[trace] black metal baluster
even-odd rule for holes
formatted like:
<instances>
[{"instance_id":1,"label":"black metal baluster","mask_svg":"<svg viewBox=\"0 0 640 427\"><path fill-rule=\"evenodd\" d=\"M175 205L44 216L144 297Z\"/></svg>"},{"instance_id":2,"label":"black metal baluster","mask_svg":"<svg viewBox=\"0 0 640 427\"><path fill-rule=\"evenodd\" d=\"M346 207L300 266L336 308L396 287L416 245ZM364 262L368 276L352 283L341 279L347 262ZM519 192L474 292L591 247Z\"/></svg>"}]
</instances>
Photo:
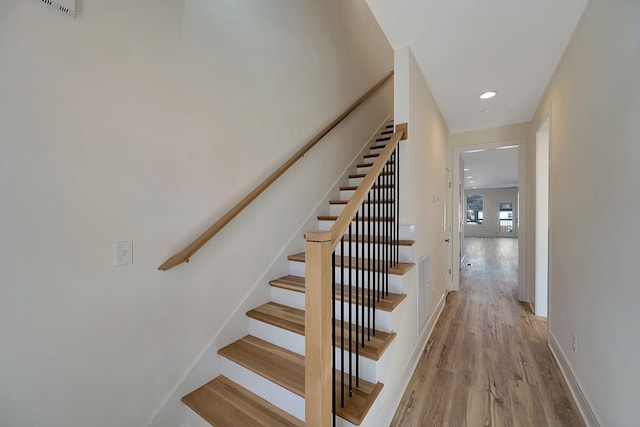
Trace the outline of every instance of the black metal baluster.
<instances>
[{"instance_id":1,"label":"black metal baluster","mask_svg":"<svg viewBox=\"0 0 640 427\"><path fill-rule=\"evenodd\" d=\"M390 240L391 236L390 227L391 224L390 219L391 215L390 208L391 207L389 202L391 198L390 183L390 175L386 173L385 177L385 181L387 182L385 191L387 195L387 203L385 204L386 220L385 224L386 234L385 257L385 270L387 275L386 286L386 296L389 292L389 279L390 281L389 273L391 262L391 258L390 254L391 244Z\"/></svg>"},{"instance_id":2,"label":"black metal baluster","mask_svg":"<svg viewBox=\"0 0 640 427\"><path fill-rule=\"evenodd\" d=\"M383 283L382 284L381 267L381 246L382 242L381 237L381 225L380 218L382 213L382 209L383 201L381 195L381 179L379 175L377 178L377 198L379 202L378 207L377 219L376 223L377 233L377 252L378 256L376 262L376 274L377 278L376 282L377 294L376 298L379 303L381 297L380 293Z\"/></svg>"},{"instance_id":3,"label":"black metal baluster","mask_svg":"<svg viewBox=\"0 0 640 427\"><path fill-rule=\"evenodd\" d=\"M356 222L355 233L356 257L355 286L353 289L355 292L355 312L356 316L355 329L355 352L356 358L355 362L356 366L355 373L356 371L356 387L359 387L359 341L358 337L359 329L358 306L359 299L358 296L359 287L358 272L358 268L363 269L362 261L360 261L359 252L359 245L358 240L360 223L359 218L359 214L360 213L356 212L355 221Z\"/></svg>"},{"instance_id":4,"label":"black metal baluster","mask_svg":"<svg viewBox=\"0 0 640 427\"><path fill-rule=\"evenodd\" d=\"M344 236L342 236L341 241L341 260L340 264L341 272L341 290L342 288L341 297L341 323L340 321L341 329L341 344L340 348L341 362L341 382L340 386L341 388L340 392L341 398L341 407L344 407L344 347L344 322L345 318L344 311L344 285L345 287L344 268L345 265L344 260Z\"/></svg>"},{"instance_id":5,"label":"black metal baluster","mask_svg":"<svg viewBox=\"0 0 640 427\"><path fill-rule=\"evenodd\" d=\"M334 326L332 329L332 398L333 427L336 427L336 398L337 400L336 391L336 377L335 372L337 367L336 364L336 330L335 326L336 322L336 276L335 272L336 262L335 250L332 254L332 317L331 321Z\"/></svg>"},{"instance_id":6,"label":"black metal baluster","mask_svg":"<svg viewBox=\"0 0 640 427\"><path fill-rule=\"evenodd\" d=\"M391 209L393 217L393 222L391 227L392 231L392 245L393 245L397 245L397 237L395 233L395 223L396 219L395 214L396 183L395 168L395 157L396 153L394 148L392 155L391 166L392 188L392 192ZM392 246L392 265L396 265L398 261L396 255L395 246Z\"/></svg>"},{"instance_id":7,"label":"black metal baluster","mask_svg":"<svg viewBox=\"0 0 640 427\"><path fill-rule=\"evenodd\" d=\"M368 238L367 242L368 252L368 270L367 275L368 281L367 285L368 303L368 323L367 321L368 329L367 335L369 342L371 338L372 316L371 292L372 282L372 264L374 256L373 238L371 232L372 231L371 224L371 206L372 202L371 198L371 194L373 190L369 190L367 197L368 205L368 218L369 218L367 226L368 228ZM374 300L374 308L375 306L375 298Z\"/></svg>"},{"instance_id":8,"label":"black metal baluster","mask_svg":"<svg viewBox=\"0 0 640 427\"><path fill-rule=\"evenodd\" d=\"M348 304L349 308L348 317L349 315L348 328L348 353L349 361L348 359L349 369L349 398L352 394L352 348L352 291L351 293L352 285L352 247L349 243L348 258L349 256L348 269L348 285L347 289L349 293ZM348 232L349 242L353 241L352 240L352 228L353 218L351 223L350 221ZM344 328L343 330L343 336L344 334Z\"/></svg>"},{"instance_id":9,"label":"black metal baluster","mask_svg":"<svg viewBox=\"0 0 640 427\"><path fill-rule=\"evenodd\" d=\"M399 229L400 197L400 143L396 147L396 163L394 167L397 178L397 183L396 200L395 199L396 206L396 233L398 242L397 249L397 258L399 261L399 248L400 234Z\"/></svg>"}]
</instances>

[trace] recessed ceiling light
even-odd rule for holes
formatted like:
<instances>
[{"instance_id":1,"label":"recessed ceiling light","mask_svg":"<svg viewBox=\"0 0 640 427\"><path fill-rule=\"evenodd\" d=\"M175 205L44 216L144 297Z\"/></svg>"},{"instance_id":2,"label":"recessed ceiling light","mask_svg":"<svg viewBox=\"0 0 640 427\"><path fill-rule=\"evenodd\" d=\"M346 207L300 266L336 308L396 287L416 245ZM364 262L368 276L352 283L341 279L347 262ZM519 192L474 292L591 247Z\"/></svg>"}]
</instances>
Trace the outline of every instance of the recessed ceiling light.
<instances>
[{"instance_id":1,"label":"recessed ceiling light","mask_svg":"<svg viewBox=\"0 0 640 427\"><path fill-rule=\"evenodd\" d=\"M471 180L468 182L473 183L476 181Z\"/></svg>"},{"instance_id":2,"label":"recessed ceiling light","mask_svg":"<svg viewBox=\"0 0 640 427\"><path fill-rule=\"evenodd\" d=\"M475 189L478 187L474 186L471 188Z\"/></svg>"},{"instance_id":3,"label":"recessed ceiling light","mask_svg":"<svg viewBox=\"0 0 640 427\"><path fill-rule=\"evenodd\" d=\"M490 108L486 109L480 111L483 113L491 113L495 111L493 108Z\"/></svg>"},{"instance_id":4,"label":"recessed ceiling light","mask_svg":"<svg viewBox=\"0 0 640 427\"><path fill-rule=\"evenodd\" d=\"M474 177L470 176L467 176L468 179L469 177L469 179Z\"/></svg>"},{"instance_id":5,"label":"recessed ceiling light","mask_svg":"<svg viewBox=\"0 0 640 427\"><path fill-rule=\"evenodd\" d=\"M483 100L492 98L497 95L497 92L492 90L491 90L483 92L479 95L480 99L484 99Z\"/></svg>"},{"instance_id":6,"label":"recessed ceiling light","mask_svg":"<svg viewBox=\"0 0 640 427\"><path fill-rule=\"evenodd\" d=\"M464 168L464 171L468 171L471 169L468 168Z\"/></svg>"}]
</instances>

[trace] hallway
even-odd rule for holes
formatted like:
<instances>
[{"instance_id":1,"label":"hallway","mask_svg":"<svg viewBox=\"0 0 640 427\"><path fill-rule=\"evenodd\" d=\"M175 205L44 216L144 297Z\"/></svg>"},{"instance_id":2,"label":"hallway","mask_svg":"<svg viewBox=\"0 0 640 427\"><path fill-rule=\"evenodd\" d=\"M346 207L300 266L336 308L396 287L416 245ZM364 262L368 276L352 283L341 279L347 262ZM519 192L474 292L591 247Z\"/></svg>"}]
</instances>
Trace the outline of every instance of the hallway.
<instances>
[{"instance_id":1,"label":"hallway","mask_svg":"<svg viewBox=\"0 0 640 427\"><path fill-rule=\"evenodd\" d=\"M509 238L466 238L465 265L461 272L460 291L449 293L445 307L420 360L391 425L419 427L503 426L507 427L576 426L584 425L557 365L546 343L546 320L533 315L528 305L520 304L517 299L517 258L518 240Z\"/></svg>"}]
</instances>

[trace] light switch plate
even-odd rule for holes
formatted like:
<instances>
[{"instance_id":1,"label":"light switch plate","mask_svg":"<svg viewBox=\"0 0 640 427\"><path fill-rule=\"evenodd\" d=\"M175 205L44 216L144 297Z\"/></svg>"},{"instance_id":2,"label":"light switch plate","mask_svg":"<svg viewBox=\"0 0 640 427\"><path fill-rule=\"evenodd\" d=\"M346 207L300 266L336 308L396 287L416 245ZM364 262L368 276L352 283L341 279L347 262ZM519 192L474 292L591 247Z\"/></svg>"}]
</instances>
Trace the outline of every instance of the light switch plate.
<instances>
[{"instance_id":1,"label":"light switch plate","mask_svg":"<svg viewBox=\"0 0 640 427\"><path fill-rule=\"evenodd\" d=\"M119 241L114 243L114 265L116 266L129 265L133 263L133 241Z\"/></svg>"}]
</instances>

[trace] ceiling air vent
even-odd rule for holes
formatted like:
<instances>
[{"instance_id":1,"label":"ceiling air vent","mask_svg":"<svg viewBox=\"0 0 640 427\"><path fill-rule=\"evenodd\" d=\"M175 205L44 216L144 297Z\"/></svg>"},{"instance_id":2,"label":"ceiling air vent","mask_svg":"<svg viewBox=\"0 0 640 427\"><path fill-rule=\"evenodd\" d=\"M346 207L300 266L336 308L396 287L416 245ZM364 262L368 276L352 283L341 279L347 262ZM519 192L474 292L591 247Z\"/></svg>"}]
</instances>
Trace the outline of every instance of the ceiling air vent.
<instances>
[{"instance_id":1,"label":"ceiling air vent","mask_svg":"<svg viewBox=\"0 0 640 427\"><path fill-rule=\"evenodd\" d=\"M51 9L60 13L74 17L76 16L76 0L35 0Z\"/></svg>"}]
</instances>

